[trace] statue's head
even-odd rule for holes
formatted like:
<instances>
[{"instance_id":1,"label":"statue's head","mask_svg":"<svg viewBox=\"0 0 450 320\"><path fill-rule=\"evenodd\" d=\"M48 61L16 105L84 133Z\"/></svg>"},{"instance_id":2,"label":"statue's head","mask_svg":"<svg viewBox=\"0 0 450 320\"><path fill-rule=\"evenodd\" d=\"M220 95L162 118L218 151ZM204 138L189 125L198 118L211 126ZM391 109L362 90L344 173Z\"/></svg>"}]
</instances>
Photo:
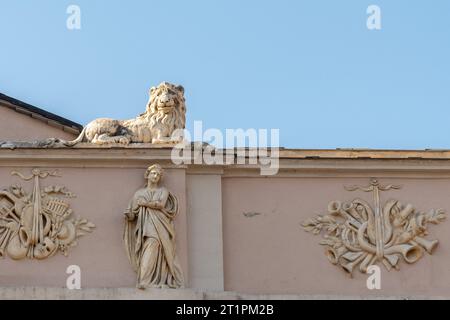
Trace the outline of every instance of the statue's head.
<instances>
[{"instance_id":1,"label":"statue's head","mask_svg":"<svg viewBox=\"0 0 450 320\"><path fill-rule=\"evenodd\" d=\"M166 114L170 112L176 108L183 108L185 101L184 94L184 90L183 86L179 85L175 85L167 82L162 82L159 86L150 88L150 99L148 107L153 109L152 112L157 112L159 111Z\"/></svg>"},{"instance_id":2,"label":"statue's head","mask_svg":"<svg viewBox=\"0 0 450 320\"><path fill-rule=\"evenodd\" d=\"M157 183L161 180L162 177L164 172L162 168L159 164L154 164L147 169L145 175L145 179L149 180L148 181L156 184Z\"/></svg>"},{"instance_id":3,"label":"statue's head","mask_svg":"<svg viewBox=\"0 0 450 320\"><path fill-rule=\"evenodd\" d=\"M142 116L150 118L152 126L156 126L166 128L171 132L176 129L184 129L186 120L186 106L184 94L184 88L181 86L172 84L167 82L163 82L159 86L150 88L150 97L146 111Z\"/></svg>"}]
</instances>

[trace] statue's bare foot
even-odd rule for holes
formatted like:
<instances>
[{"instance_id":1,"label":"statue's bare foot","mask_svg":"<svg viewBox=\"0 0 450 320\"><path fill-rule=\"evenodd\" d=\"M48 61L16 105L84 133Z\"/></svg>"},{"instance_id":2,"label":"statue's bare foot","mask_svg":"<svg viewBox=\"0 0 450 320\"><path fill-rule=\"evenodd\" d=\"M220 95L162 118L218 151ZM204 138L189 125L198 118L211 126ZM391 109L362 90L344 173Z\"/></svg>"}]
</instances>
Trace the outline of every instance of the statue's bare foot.
<instances>
[{"instance_id":1,"label":"statue's bare foot","mask_svg":"<svg viewBox=\"0 0 450 320\"><path fill-rule=\"evenodd\" d=\"M137 284L136 288L140 290L144 290L147 288L145 286L141 284Z\"/></svg>"}]
</instances>

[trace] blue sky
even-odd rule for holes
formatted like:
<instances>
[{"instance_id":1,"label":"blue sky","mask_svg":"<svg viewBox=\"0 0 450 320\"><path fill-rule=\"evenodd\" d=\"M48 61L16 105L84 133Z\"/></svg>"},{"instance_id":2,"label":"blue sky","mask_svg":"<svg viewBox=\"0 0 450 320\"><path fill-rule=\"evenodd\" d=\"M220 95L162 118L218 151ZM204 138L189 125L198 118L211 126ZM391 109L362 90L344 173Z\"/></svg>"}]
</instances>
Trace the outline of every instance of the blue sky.
<instances>
[{"instance_id":1,"label":"blue sky","mask_svg":"<svg viewBox=\"0 0 450 320\"><path fill-rule=\"evenodd\" d=\"M97 117L131 118L144 110L150 87L165 80L185 86L188 110L187 127L192 130L194 120L202 120L205 128L280 128L280 146L292 148L335 148L342 147L403 149L450 148L450 0L399 0L393 1L337 0L272 0L193 0L189 1L113 0L0 0L0 92L14 97L83 124ZM381 8L382 30L370 32L366 27L366 9L373 3ZM66 9L71 3L81 7L81 30L70 31L66 27Z\"/></svg>"}]
</instances>

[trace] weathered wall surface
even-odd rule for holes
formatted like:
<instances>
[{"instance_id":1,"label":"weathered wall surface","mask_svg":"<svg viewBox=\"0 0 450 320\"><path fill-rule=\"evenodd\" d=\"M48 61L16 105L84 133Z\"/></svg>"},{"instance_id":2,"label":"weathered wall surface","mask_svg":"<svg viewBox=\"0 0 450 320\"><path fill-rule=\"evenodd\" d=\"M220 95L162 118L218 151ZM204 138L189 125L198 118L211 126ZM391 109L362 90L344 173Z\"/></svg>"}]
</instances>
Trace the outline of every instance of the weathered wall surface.
<instances>
[{"instance_id":1,"label":"weathered wall surface","mask_svg":"<svg viewBox=\"0 0 450 320\"><path fill-rule=\"evenodd\" d=\"M329 262L324 253L324 248L319 245L320 237L304 231L301 224L305 219L314 217L318 214L326 214L328 203L333 200L347 201L360 198L372 203L372 195L357 191L349 192L344 189L344 185L368 185L371 175L364 178L341 177L313 178L296 177L286 178L225 178L223 182L223 202L225 290L251 293L268 293L365 295L370 293L366 286L367 275L360 274L358 270L354 270L354 278L350 279L343 271ZM388 295L439 295L450 296L450 222L444 222L440 225L430 227L430 239L439 239L440 244L432 256L425 254L423 258L411 266L401 261L399 271L388 272L382 265L382 290L376 293ZM379 180L383 184L401 184L403 189L381 193L382 203L393 198L406 204L411 203L420 211L428 211L432 208L450 209L450 179L418 177L398 178L398 174L392 173L393 178L385 177Z\"/></svg>"},{"instance_id":2,"label":"weathered wall surface","mask_svg":"<svg viewBox=\"0 0 450 320\"><path fill-rule=\"evenodd\" d=\"M0 140L7 141L20 141L41 140L49 138L59 138L69 140L73 139L75 135L64 131L58 128L45 124L45 123L25 115L20 114L12 110L2 106L0 106Z\"/></svg>"},{"instance_id":3,"label":"weathered wall surface","mask_svg":"<svg viewBox=\"0 0 450 320\"><path fill-rule=\"evenodd\" d=\"M214 290L224 290L223 265L222 202L221 175L217 174L189 174L187 178L188 227L189 270L190 285L194 288Z\"/></svg>"}]
</instances>

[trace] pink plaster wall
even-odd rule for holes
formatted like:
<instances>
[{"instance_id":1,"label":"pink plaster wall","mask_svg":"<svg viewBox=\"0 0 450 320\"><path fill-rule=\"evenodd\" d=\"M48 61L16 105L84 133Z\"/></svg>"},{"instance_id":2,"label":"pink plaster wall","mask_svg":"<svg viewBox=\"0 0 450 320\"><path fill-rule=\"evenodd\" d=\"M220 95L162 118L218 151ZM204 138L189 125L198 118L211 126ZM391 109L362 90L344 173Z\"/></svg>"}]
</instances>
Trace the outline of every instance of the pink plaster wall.
<instances>
[{"instance_id":1,"label":"pink plaster wall","mask_svg":"<svg viewBox=\"0 0 450 320\"><path fill-rule=\"evenodd\" d=\"M336 177L332 178L222 177L223 256L225 290L247 293L358 295L411 295L450 296L450 221L430 227L430 239L440 239L440 244L432 257L427 254L413 266L400 262L401 271L388 272L382 267L382 291L369 291L366 287L367 276L355 272L355 279L350 279L339 269L328 262L319 243L320 237L304 232L300 224L306 219L326 212L328 203L333 200L347 201L359 197L371 202L371 194L344 191L343 185L368 185L370 177L362 178ZM110 287L135 287L135 275L125 255L122 239L123 223L123 211L135 191L144 185L143 175L146 168L117 168L59 168L63 178L48 178L42 181L42 186L53 184L64 185L77 194L77 198L70 200L75 213L94 222L98 227L93 233L79 239L79 245L71 249L67 258L58 254L44 261L14 261L9 258L0 261L0 286L16 286L65 287L67 277L66 268L73 264L80 265L82 272L82 288ZM402 184L403 189L382 194L382 201L394 198L404 203L412 203L420 211L442 208L450 211L450 178L404 177L379 179L382 184ZM176 220L177 250L185 276L189 274L188 265L213 263L207 258L198 257L188 264L188 232L189 206L186 196L186 178L185 169L166 169L164 183L180 200L180 213ZM13 169L28 174L32 168L0 167L0 188L19 183L30 191L31 184L9 174ZM203 233L189 234L198 241L207 240ZM254 213L253 217L246 217L243 213ZM56 165L48 169L58 169Z\"/></svg>"},{"instance_id":2,"label":"pink plaster wall","mask_svg":"<svg viewBox=\"0 0 450 320\"><path fill-rule=\"evenodd\" d=\"M56 185L64 185L77 195L77 198L69 200L76 215L86 218L95 223L97 227L92 234L88 234L78 240L78 246L71 249L67 258L58 253L51 258L41 261L32 261L28 260L14 261L7 257L0 261L0 286L26 286L65 287L67 278L66 269L69 265L75 264L81 267L82 277L82 287L87 288L118 287L135 287L135 275L131 268L125 253L122 237L124 223L123 212L134 193L145 185L144 176L145 168L139 169L104 168L61 168L62 178L54 178L50 177L41 181L41 186ZM177 232L177 247L184 274L188 275L187 264L186 205L185 188L185 174L183 170L174 169L166 171L163 182L178 198L180 205L180 210L175 225ZM0 172L0 188L6 187L12 184L21 184L27 191L31 191L32 184L10 175L10 171L15 169L29 176L30 168L9 168L1 167Z\"/></svg>"},{"instance_id":3,"label":"pink plaster wall","mask_svg":"<svg viewBox=\"0 0 450 320\"><path fill-rule=\"evenodd\" d=\"M30 116L24 115L2 106L0 106L0 140L9 141L24 141L37 140L49 138L59 138L68 140L72 139L76 136L58 128L50 126L39 120L31 118Z\"/></svg>"},{"instance_id":4,"label":"pink plaster wall","mask_svg":"<svg viewBox=\"0 0 450 320\"><path fill-rule=\"evenodd\" d=\"M389 272L382 267L382 290L374 292L366 288L367 275L356 273L354 279L349 279L340 269L329 263L319 242L320 238L304 231L300 224L307 218L326 213L328 203L332 200L351 200L358 197L371 201L371 195L358 192L344 191L343 186L356 184L367 185L370 177L362 179L342 178L223 178L224 273L226 290L250 293L281 293L359 295L411 295L450 296L450 221L430 227L430 239L436 238L440 240L439 246L432 256L426 255L414 265L400 264L400 272L393 271ZM418 210L427 211L432 208L450 210L450 179L393 179L385 178L379 180L383 184L395 183L403 185L403 189L382 194L383 201L395 198L404 203L412 203ZM250 218L243 215L248 212L260 214Z\"/></svg>"}]
</instances>

